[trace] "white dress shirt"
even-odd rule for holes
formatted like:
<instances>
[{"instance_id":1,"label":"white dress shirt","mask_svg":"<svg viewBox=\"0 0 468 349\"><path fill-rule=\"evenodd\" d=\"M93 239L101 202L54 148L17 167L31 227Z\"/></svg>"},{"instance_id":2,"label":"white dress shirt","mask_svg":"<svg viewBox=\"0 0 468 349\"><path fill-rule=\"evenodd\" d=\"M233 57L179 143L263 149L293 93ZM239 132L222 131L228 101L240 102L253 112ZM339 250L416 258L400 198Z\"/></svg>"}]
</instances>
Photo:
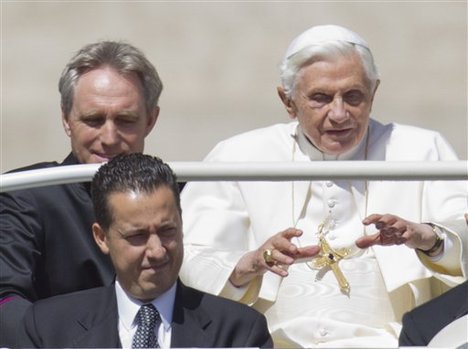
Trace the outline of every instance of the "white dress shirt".
<instances>
[{"instance_id":1,"label":"white dress shirt","mask_svg":"<svg viewBox=\"0 0 468 349\"><path fill-rule=\"evenodd\" d=\"M115 283L119 319L118 326L120 340L123 348L131 348L133 336L135 335L137 328L136 316L142 304L146 304L132 297L125 291L117 280ZM171 288L159 297L151 302L159 312L161 319L161 325L157 328L155 328L160 348L170 348L171 340L171 327L176 288L176 283Z\"/></svg>"}]
</instances>

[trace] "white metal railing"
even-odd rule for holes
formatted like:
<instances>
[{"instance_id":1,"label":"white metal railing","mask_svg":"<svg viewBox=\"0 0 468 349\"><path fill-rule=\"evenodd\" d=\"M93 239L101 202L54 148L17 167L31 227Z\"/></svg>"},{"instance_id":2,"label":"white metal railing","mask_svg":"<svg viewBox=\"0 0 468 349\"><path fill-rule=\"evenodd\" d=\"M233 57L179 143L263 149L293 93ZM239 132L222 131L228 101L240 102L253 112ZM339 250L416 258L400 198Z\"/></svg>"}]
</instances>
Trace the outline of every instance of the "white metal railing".
<instances>
[{"instance_id":1,"label":"white metal railing","mask_svg":"<svg viewBox=\"0 0 468 349\"><path fill-rule=\"evenodd\" d=\"M216 180L257 181L315 180L338 179L397 180L468 180L468 161L400 162L370 161L315 161L313 162L206 162L167 162L178 176L179 181L212 181ZM0 192L50 185L90 181L101 164L87 164L85 165L71 165L25 171L5 174L0 175Z\"/></svg>"}]
</instances>

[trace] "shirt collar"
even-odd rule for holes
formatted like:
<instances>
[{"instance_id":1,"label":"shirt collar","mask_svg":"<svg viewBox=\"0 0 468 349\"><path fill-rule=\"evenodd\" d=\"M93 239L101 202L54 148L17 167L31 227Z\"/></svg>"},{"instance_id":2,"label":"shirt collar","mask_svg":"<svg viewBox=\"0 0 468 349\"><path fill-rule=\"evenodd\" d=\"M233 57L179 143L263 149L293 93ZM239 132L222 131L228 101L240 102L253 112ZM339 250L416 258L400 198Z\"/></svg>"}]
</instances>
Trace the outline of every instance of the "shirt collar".
<instances>
[{"instance_id":1,"label":"shirt collar","mask_svg":"<svg viewBox=\"0 0 468 349\"><path fill-rule=\"evenodd\" d=\"M351 160L364 159L365 147L368 129L361 140L357 145L346 152L338 155L334 155L326 154L322 152L313 145L308 139L304 133L299 123L296 128L295 133L293 136L298 145L299 150L302 154L306 156L312 161L323 161L346 160Z\"/></svg>"},{"instance_id":2,"label":"shirt collar","mask_svg":"<svg viewBox=\"0 0 468 349\"><path fill-rule=\"evenodd\" d=\"M65 158L61 164L62 165L71 165L80 164L79 162L73 153L69 153L69 155Z\"/></svg>"},{"instance_id":3,"label":"shirt collar","mask_svg":"<svg viewBox=\"0 0 468 349\"><path fill-rule=\"evenodd\" d=\"M116 280L115 285L119 318L125 328L129 329L136 326L135 318L139 309L144 303L130 296L122 287L118 280ZM159 312L165 330L167 330L171 325L176 292L176 282L172 287L151 302Z\"/></svg>"}]
</instances>

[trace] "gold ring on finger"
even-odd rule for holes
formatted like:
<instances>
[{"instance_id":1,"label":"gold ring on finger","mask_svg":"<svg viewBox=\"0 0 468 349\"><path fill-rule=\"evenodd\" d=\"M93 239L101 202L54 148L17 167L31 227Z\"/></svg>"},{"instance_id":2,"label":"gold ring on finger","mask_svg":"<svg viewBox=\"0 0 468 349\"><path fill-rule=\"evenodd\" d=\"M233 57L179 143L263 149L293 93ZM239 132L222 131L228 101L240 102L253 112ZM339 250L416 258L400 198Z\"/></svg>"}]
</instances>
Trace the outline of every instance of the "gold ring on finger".
<instances>
[{"instance_id":1,"label":"gold ring on finger","mask_svg":"<svg viewBox=\"0 0 468 349\"><path fill-rule=\"evenodd\" d=\"M272 256L273 252L271 249L267 249L263 251L263 256L265 263L269 265L273 263L274 261L273 254Z\"/></svg>"}]
</instances>

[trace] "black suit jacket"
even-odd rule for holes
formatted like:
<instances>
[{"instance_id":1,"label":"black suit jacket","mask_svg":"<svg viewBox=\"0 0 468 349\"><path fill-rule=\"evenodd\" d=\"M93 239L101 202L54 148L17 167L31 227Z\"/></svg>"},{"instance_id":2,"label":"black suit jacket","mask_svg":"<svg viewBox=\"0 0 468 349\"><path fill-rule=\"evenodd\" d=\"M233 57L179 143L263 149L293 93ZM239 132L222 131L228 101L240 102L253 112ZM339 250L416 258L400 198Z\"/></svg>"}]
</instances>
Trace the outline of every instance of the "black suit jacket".
<instances>
[{"instance_id":1,"label":"black suit jacket","mask_svg":"<svg viewBox=\"0 0 468 349\"><path fill-rule=\"evenodd\" d=\"M62 185L55 185L8 192L0 195L0 300L0 324L0 346L14 346L13 336L26 308L31 302L52 296L111 284L114 277L113 267L108 256L102 254L93 239L91 227L95 219L88 184L80 183ZM78 164L76 159L70 154L61 165L54 162L37 164L16 171Z\"/></svg>"},{"instance_id":2,"label":"black suit jacket","mask_svg":"<svg viewBox=\"0 0 468 349\"><path fill-rule=\"evenodd\" d=\"M65 347L76 348L116 348L121 347L118 331L118 316L115 285L107 286L55 297L37 302L28 309L24 319L24 325L20 330L19 336L23 340L19 343L23 347L61 348ZM219 297L207 294L185 286L179 281L177 288L173 316L172 328L171 347L177 348L186 347L255 347L272 348L273 344L268 329L265 317L255 310L245 305Z\"/></svg>"},{"instance_id":3,"label":"black suit jacket","mask_svg":"<svg viewBox=\"0 0 468 349\"><path fill-rule=\"evenodd\" d=\"M407 313L403 317L403 326L399 341L399 346L426 346L439 331L452 322L468 313L468 281L451 289L440 296L435 298L430 301L419 306Z\"/></svg>"}]
</instances>

